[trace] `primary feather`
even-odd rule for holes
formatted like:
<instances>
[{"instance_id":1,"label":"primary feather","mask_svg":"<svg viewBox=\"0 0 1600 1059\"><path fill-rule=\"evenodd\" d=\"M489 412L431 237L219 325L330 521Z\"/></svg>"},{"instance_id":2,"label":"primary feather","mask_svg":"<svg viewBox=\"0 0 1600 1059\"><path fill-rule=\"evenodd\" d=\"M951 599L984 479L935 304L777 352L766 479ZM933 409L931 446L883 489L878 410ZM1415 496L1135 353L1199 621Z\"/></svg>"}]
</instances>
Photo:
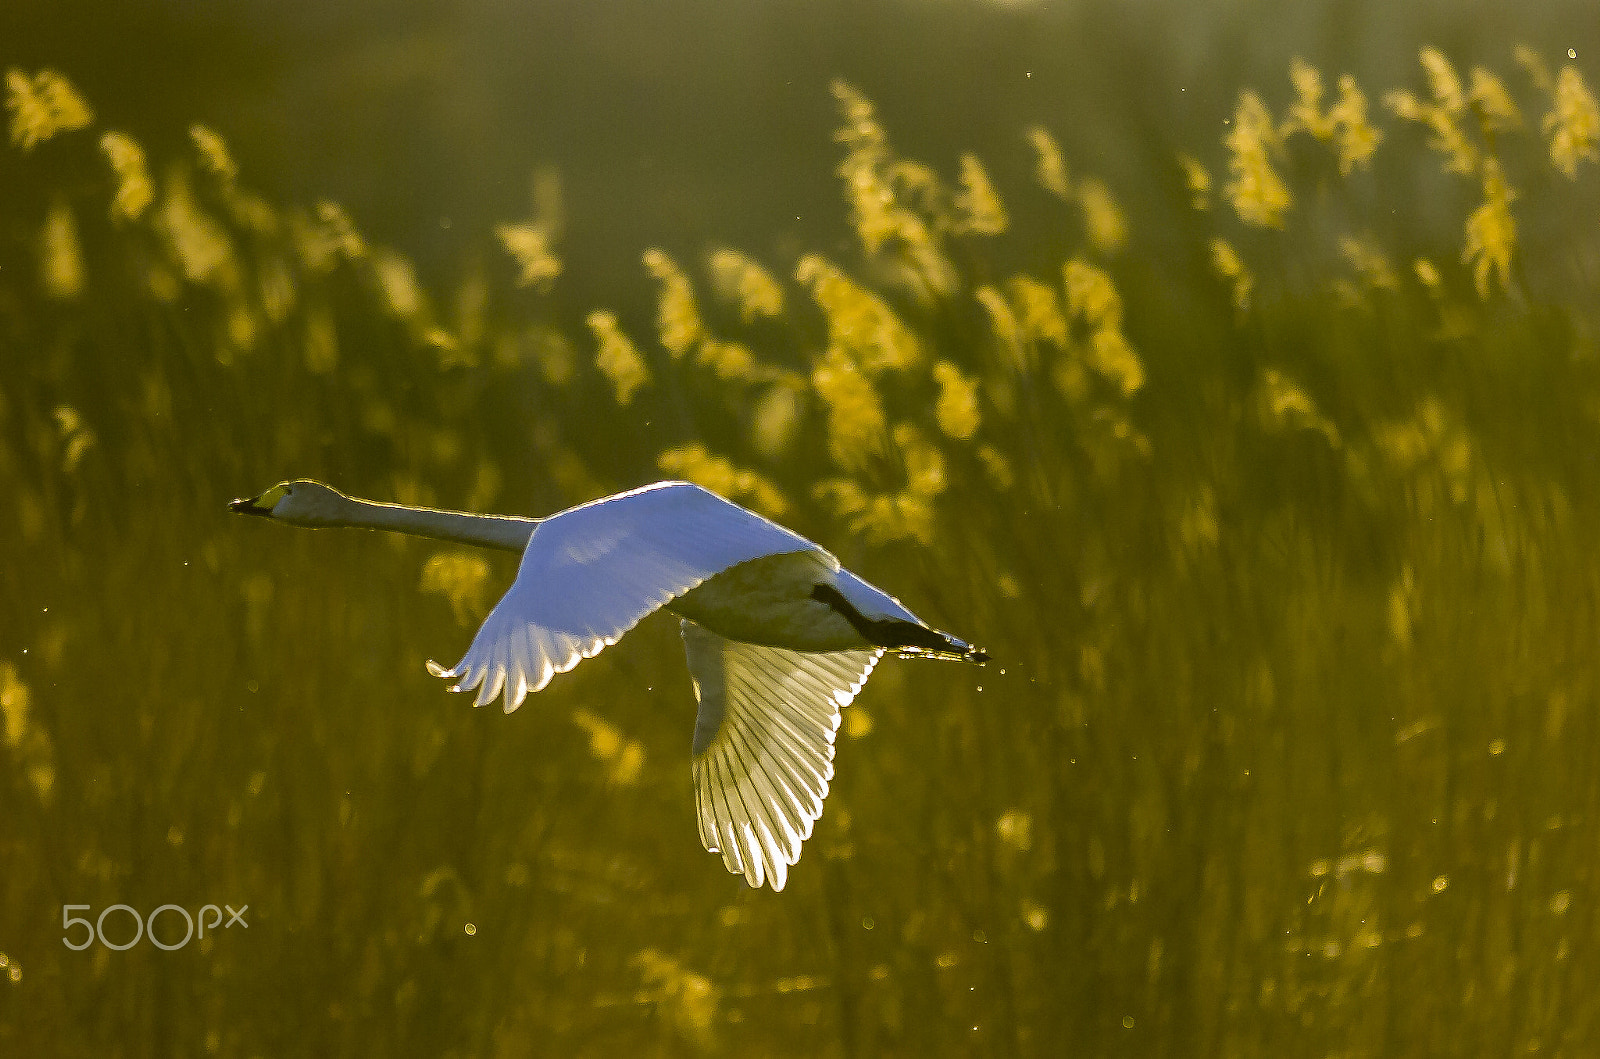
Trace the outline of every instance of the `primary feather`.
<instances>
[{"instance_id":1,"label":"primary feather","mask_svg":"<svg viewBox=\"0 0 1600 1059\"><path fill-rule=\"evenodd\" d=\"M784 887L788 867L798 861L801 847L820 815L833 773L834 744L842 709L854 700L883 651L859 650L812 654L727 640L684 619L681 629L699 707L693 746L693 771L702 845L710 852L720 852L729 871L742 874L753 888L768 882L777 891Z\"/></svg>"}]
</instances>

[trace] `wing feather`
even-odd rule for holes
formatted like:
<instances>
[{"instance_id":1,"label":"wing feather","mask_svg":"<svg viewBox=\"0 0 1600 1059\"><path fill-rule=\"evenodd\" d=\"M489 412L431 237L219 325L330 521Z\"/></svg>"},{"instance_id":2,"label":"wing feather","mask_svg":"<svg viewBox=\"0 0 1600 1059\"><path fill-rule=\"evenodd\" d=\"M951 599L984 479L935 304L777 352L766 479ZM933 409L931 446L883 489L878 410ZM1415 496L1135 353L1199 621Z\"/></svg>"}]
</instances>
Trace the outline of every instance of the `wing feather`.
<instances>
[{"instance_id":1,"label":"wing feather","mask_svg":"<svg viewBox=\"0 0 1600 1059\"><path fill-rule=\"evenodd\" d=\"M452 691L476 691L475 705L485 705L504 693L505 712L514 711L528 695L543 689L556 673L563 673L612 644L651 612L735 565L766 556L799 552L818 554L830 569L838 569L837 560L812 542L696 485L668 481L567 510L541 522L530 538L514 583L486 618L462 659L449 670L430 661L429 670L436 676L454 681Z\"/></svg>"},{"instance_id":2,"label":"wing feather","mask_svg":"<svg viewBox=\"0 0 1600 1059\"><path fill-rule=\"evenodd\" d=\"M726 867L757 888L764 883L780 891L821 813L833 772L833 757L841 710L860 691L882 651L858 650L813 654L728 640L684 619L682 631L699 704L693 758L697 816L702 843L708 851L721 853Z\"/></svg>"}]
</instances>

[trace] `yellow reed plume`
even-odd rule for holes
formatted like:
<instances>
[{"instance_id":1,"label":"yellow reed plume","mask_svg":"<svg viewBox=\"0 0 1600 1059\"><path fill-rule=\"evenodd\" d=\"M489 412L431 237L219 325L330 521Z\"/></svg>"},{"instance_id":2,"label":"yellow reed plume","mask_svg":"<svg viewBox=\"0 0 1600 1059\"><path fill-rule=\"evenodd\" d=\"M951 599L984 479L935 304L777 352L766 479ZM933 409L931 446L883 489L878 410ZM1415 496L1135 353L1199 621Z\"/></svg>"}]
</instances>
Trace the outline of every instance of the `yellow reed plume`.
<instances>
[{"instance_id":1,"label":"yellow reed plume","mask_svg":"<svg viewBox=\"0 0 1600 1059\"><path fill-rule=\"evenodd\" d=\"M167 181L160 205L153 219L153 225L164 238L172 258L190 283L208 285L227 291L236 289L239 282L239 271L231 236L221 224L201 208L186 177L180 172L174 172Z\"/></svg>"},{"instance_id":2,"label":"yellow reed plume","mask_svg":"<svg viewBox=\"0 0 1600 1059\"><path fill-rule=\"evenodd\" d=\"M1292 196L1269 157L1280 149L1280 143L1275 126L1265 105L1253 91L1242 92L1234 114L1233 127L1224 140L1230 152L1229 166L1232 177L1223 190L1241 220L1253 226L1282 228L1284 215L1292 206Z\"/></svg>"},{"instance_id":3,"label":"yellow reed plume","mask_svg":"<svg viewBox=\"0 0 1600 1059\"><path fill-rule=\"evenodd\" d=\"M9 662L0 663L0 712L3 716L4 724L3 730L5 745L9 748L15 748L21 745L25 734L30 725L31 691L20 678L15 666Z\"/></svg>"},{"instance_id":4,"label":"yellow reed plume","mask_svg":"<svg viewBox=\"0 0 1600 1059\"><path fill-rule=\"evenodd\" d=\"M1036 175L1039 182L1046 190L1065 201L1070 198L1071 188L1067 167L1058 144L1048 131L1041 127L1035 126L1027 131L1027 139L1034 148L1037 155Z\"/></svg>"},{"instance_id":5,"label":"yellow reed plume","mask_svg":"<svg viewBox=\"0 0 1600 1059\"><path fill-rule=\"evenodd\" d=\"M892 248L897 253L900 279L923 294L947 294L959 286L959 278L941 250L938 233L950 230L949 195L932 169L920 163L895 159L871 103L850 85L837 80L832 88L846 122L835 137L847 146L846 155L838 168L850 205L851 219L864 248L874 256Z\"/></svg>"},{"instance_id":6,"label":"yellow reed plume","mask_svg":"<svg viewBox=\"0 0 1600 1059\"><path fill-rule=\"evenodd\" d=\"M876 253L887 240L898 234L902 223L892 187L886 179L884 170L890 159L887 136L877 119L872 103L846 82L837 79L831 87L845 122L834 138L846 145L846 154L837 171L844 180L853 223L859 237L869 253Z\"/></svg>"},{"instance_id":7,"label":"yellow reed plume","mask_svg":"<svg viewBox=\"0 0 1600 1059\"><path fill-rule=\"evenodd\" d=\"M992 331L1008 365L1019 371L1026 372L1032 367L1033 352L1030 344L1024 342L1019 321L1002 293L992 286L983 285L974 292L974 296L987 313Z\"/></svg>"},{"instance_id":8,"label":"yellow reed plume","mask_svg":"<svg viewBox=\"0 0 1600 1059\"><path fill-rule=\"evenodd\" d=\"M316 218L336 252L351 262L364 258L367 252L366 243L355 227L348 213L340 204L326 200L317 203L315 209Z\"/></svg>"},{"instance_id":9,"label":"yellow reed plume","mask_svg":"<svg viewBox=\"0 0 1600 1059\"><path fill-rule=\"evenodd\" d=\"M1429 81L1432 102L1423 102L1406 90L1392 91L1385 96L1385 105L1402 119L1424 124L1433 134L1427 146L1446 155L1445 169L1468 175L1477 169L1479 151L1466 135L1459 120L1467 110L1467 97L1459 78L1443 53L1432 47L1424 47L1418 56Z\"/></svg>"},{"instance_id":10,"label":"yellow reed plume","mask_svg":"<svg viewBox=\"0 0 1600 1059\"><path fill-rule=\"evenodd\" d=\"M676 360L693 349L695 362L711 368L720 380L751 382L769 380L777 373L759 363L748 345L715 338L704 325L689 278L669 256L658 249L650 249L642 258L647 268L660 284L657 320L660 341ZM719 267L722 271L719 282L731 288L732 295L741 301L741 310L748 320L755 315L773 315L781 310L781 294L775 282L754 263L731 251L722 251L714 256L714 278Z\"/></svg>"},{"instance_id":11,"label":"yellow reed plume","mask_svg":"<svg viewBox=\"0 0 1600 1059\"><path fill-rule=\"evenodd\" d=\"M1595 160L1600 157L1596 148L1600 140L1600 106L1576 67L1570 64L1563 67L1555 83L1553 109L1543 120L1543 130L1549 138L1549 152L1552 163L1569 178L1575 179L1578 164L1583 159Z\"/></svg>"},{"instance_id":12,"label":"yellow reed plume","mask_svg":"<svg viewBox=\"0 0 1600 1059\"><path fill-rule=\"evenodd\" d=\"M1142 362L1122 332L1115 328L1099 328L1091 334L1089 363L1100 375L1112 383L1123 397L1130 396L1142 387L1145 380L1145 372Z\"/></svg>"},{"instance_id":13,"label":"yellow reed plume","mask_svg":"<svg viewBox=\"0 0 1600 1059\"><path fill-rule=\"evenodd\" d=\"M1075 202L1083 212L1086 231L1091 245L1105 254L1117 252L1126 242L1128 221L1104 182L1089 177L1074 183L1069 177L1066 164L1058 144L1047 130L1038 126L1028 129L1026 136L1037 156L1036 177L1043 188L1064 201Z\"/></svg>"},{"instance_id":14,"label":"yellow reed plume","mask_svg":"<svg viewBox=\"0 0 1600 1059\"><path fill-rule=\"evenodd\" d=\"M1192 559L1212 549L1219 542L1221 528L1217 510L1215 492L1209 484L1202 484L1195 493L1185 504L1178 520L1178 531L1184 553Z\"/></svg>"},{"instance_id":15,"label":"yellow reed plume","mask_svg":"<svg viewBox=\"0 0 1600 1059\"><path fill-rule=\"evenodd\" d=\"M1458 76L1448 59L1438 48L1425 46L1419 50L1419 61L1424 68L1435 103L1443 109L1453 114L1462 113L1466 107L1466 95Z\"/></svg>"},{"instance_id":16,"label":"yellow reed plume","mask_svg":"<svg viewBox=\"0 0 1600 1059\"><path fill-rule=\"evenodd\" d=\"M535 172L532 185L533 215L530 219L497 225L494 230L497 239L518 267L517 286L546 291L561 274L563 265L554 248L559 238L563 222L563 195L559 176L552 169L540 169Z\"/></svg>"},{"instance_id":17,"label":"yellow reed plume","mask_svg":"<svg viewBox=\"0 0 1600 1059\"><path fill-rule=\"evenodd\" d=\"M1056 288L1025 275L1018 275L1006 281L1006 293L1015 315L1021 336L1025 342L1051 342L1063 349L1068 344L1069 328Z\"/></svg>"},{"instance_id":18,"label":"yellow reed plume","mask_svg":"<svg viewBox=\"0 0 1600 1059\"><path fill-rule=\"evenodd\" d=\"M834 478L819 482L813 489L813 495L830 506L836 517L843 519L850 532L862 537L870 544L881 545L903 540L911 540L930 545L934 540L935 512L929 496L908 490L877 496L869 495L850 479Z\"/></svg>"},{"instance_id":19,"label":"yellow reed plume","mask_svg":"<svg viewBox=\"0 0 1600 1059\"><path fill-rule=\"evenodd\" d=\"M52 201L39 237L40 280L45 292L50 297L63 300L73 298L81 294L85 284L85 272L77 223L71 208L63 197L56 196Z\"/></svg>"},{"instance_id":20,"label":"yellow reed plume","mask_svg":"<svg viewBox=\"0 0 1600 1059\"><path fill-rule=\"evenodd\" d=\"M691 284L685 274L665 252L652 247L643 254L643 264L659 283L657 322L659 340L676 360L691 350L703 338L705 333Z\"/></svg>"},{"instance_id":21,"label":"yellow reed plume","mask_svg":"<svg viewBox=\"0 0 1600 1059\"><path fill-rule=\"evenodd\" d=\"M296 303L298 293L295 280L288 262L279 252L261 256L255 263L256 295L264 317L274 324L282 323Z\"/></svg>"},{"instance_id":22,"label":"yellow reed plume","mask_svg":"<svg viewBox=\"0 0 1600 1059\"><path fill-rule=\"evenodd\" d=\"M332 314L325 308L319 307L308 310L305 314L302 354L307 371L313 375L329 375L337 368L339 360L339 346L337 330Z\"/></svg>"},{"instance_id":23,"label":"yellow reed plume","mask_svg":"<svg viewBox=\"0 0 1600 1059\"><path fill-rule=\"evenodd\" d=\"M836 463L849 470L861 469L871 457L883 451L886 432L886 420L879 398L870 381L849 356L837 348L830 348L817 362L812 373L812 387L828 408L828 440L830 452Z\"/></svg>"},{"instance_id":24,"label":"yellow reed plume","mask_svg":"<svg viewBox=\"0 0 1600 1059\"><path fill-rule=\"evenodd\" d=\"M424 315L427 307L427 300L418 281L414 267L410 260L396 251L381 247L373 250L370 256L372 272L385 305L391 315L403 321L416 321Z\"/></svg>"},{"instance_id":25,"label":"yellow reed plume","mask_svg":"<svg viewBox=\"0 0 1600 1059\"><path fill-rule=\"evenodd\" d=\"M1537 89L1548 94L1555 92L1555 81L1550 72L1549 68L1537 51L1524 43L1518 43L1513 50L1514 60L1522 66Z\"/></svg>"},{"instance_id":26,"label":"yellow reed plume","mask_svg":"<svg viewBox=\"0 0 1600 1059\"><path fill-rule=\"evenodd\" d=\"M738 306L742 320L748 323L760 318L777 317L783 312L784 303L782 289L769 272L753 259L738 251L724 248L712 251L707 262L713 288L719 297Z\"/></svg>"},{"instance_id":27,"label":"yellow reed plume","mask_svg":"<svg viewBox=\"0 0 1600 1059\"><path fill-rule=\"evenodd\" d=\"M1352 77L1343 74L1339 81L1339 99L1324 111L1322 103L1324 88L1320 72L1297 56L1291 63L1290 77L1296 91L1296 97L1280 130L1280 136L1285 139L1297 131L1303 130L1320 141L1334 145L1338 156L1341 175L1348 175L1354 168L1367 166L1381 138L1381 133L1368 122L1366 98Z\"/></svg>"},{"instance_id":28,"label":"yellow reed plume","mask_svg":"<svg viewBox=\"0 0 1600 1059\"><path fill-rule=\"evenodd\" d=\"M264 236L277 237L283 225L280 213L259 195L244 190L232 183L224 185L223 203L235 224L247 230Z\"/></svg>"},{"instance_id":29,"label":"yellow reed plume","mask_svg":"<svg viewBox=\"0 0 1600 1059\"><path fill-rule=\"evenodd\" d=\"M1428 258L1420 257L1413 261L1413 270L1418 279L1431 294L1438 296L1442 290L1442 278L1436 266Z\"/></svg>"},{"instance_id":30,"label":"yellow reed plume","mask_svg":"<svg viewBox=\"0 0 1600 1059\"><path fill-rule=\"evenodd\" d=\"M933 374L940 390L935 407L936 418L941 431L947 436L957 440L968 440L975 434L981 422L976 379L963 375L957 367L948 361L941 361L934 365Z\"/></svg>"},{"instance_id":31,"label":"yellow reed plume","mask_svg":"<svg viewBox=\"0 0 1600 1059\"><path fill-rule=\"evenodd\" d=\"M1009 459L992 445L985 443L978 447L977 454L987 477L996 489L1003 492L1009 490L1014 483L1014 475Z\"/></svg>"},{"instance_id":32,"label":"yellow reed plume","mask_svg":"<svg viewBox=\"0 0 1600 1059\"><path fill-rule=\"evenodd\" d=\"M507 350L507 364L514 364L524 356L530 357L537 366L542 378L552 386L563 387L572 381L577 371L577 355L572 343L563 331L549 325L532 325Z\"/></svg>"},{"instance_id":33,"label":"yellow reed plume","mask_svg":"<svg viewBox=\"0 0 1600 1059\"><path fill-rule=\"evenodd\" d=\"M827 318L830 348L846 354L871 376L889 369L908 370L923 362L921 342L880 297L854 282L841 270L819 255L812 254L802 258L797 266L796 279L811 290L812 297Z\"/></svg>"},{"instance_id":34,"label":"yellow reed plume","mask_svg":"<svg viewBox=\"0 0 1600 1059\"><path fill-rule=\"evenodd\" d=\"M700 485L730 499L746 504L762 514L772 518L780 518L787 514L791 505L774 483L757 472L737 467L724 457L714 455L699 441L663 451L657 458L657 466L663 472Z\"/></svg>"},{"instance_id":35,"label":"yellow reed plume","mask_svg":"<svg viewBox=\"0 0 1600 1059\"><path fill-rule=\"evenodd\" d=\"M812 489L812 496L827 504L836 516L852 522L866 510L871 502L869 496L859 484L852 479L844 478L830 478L817 482Z\"/></svg>"},{"instance_id":36,"label":"yellow reed plume","mask_svg":"<svg viewBox=\"0 0 1600 1059\"><path fill-rule=\"evenodd\" d=\"M1522 124L1521 115L1503 84L1496 75L1482 67L1474 67L1469 74L1468 99L1477 113L1482 127L1487 132L1504 132L1519 128Z\"/></svg>"},{"instance_id":37,"label":"yellow reed plume","mask_svg":"<svg viewBox=\"0 0 1600 1059\"><path fill-rule=\"evenodd\" d=\"M754 353L749 347L741 343L717 339L706 335L699 343L695 357L697 363L710 367L718 378L725 381L753 381L770 376L770 371L756 361Z\"/></svg>"},{"instance_id":38,"label":"yellow reed plume","mask_svg":"<svg viewBox=\"0 0 1600 1059\"><path fill-rule=\"evenodd\" d=\"M1209 210L1211 203L1212 179L1209 172L1197 159L1186 153L1180 153L1177 158L1184 173L1185 185L1190 195L1191 207L1198 211Z\"/></svg>"},{"instance_id":39,"label":"yellow reed plume","mask_svg":"<svg viewBox=\"0 0 1600 1059\"><path fill-rule=\"evenodd\" d=\"M1213 239L1210 245L1212 266L1217 273L1231 284L1234 306L1238 312L1245 312L1249 307L1255 284L1254 277L1235 248L1227 241L1219 237Z\"/></svg>"},{"instance_id":40,"label":"yellow reed plume","mask_svg":"<svg viewBox=\"0 0 1600 1059\"><path fill-rule=\"evenodd\" d=\"M892 436L905 472L907 491L930 499L945 491L948 484L945 459L942 452L911 423L899 423L893 427Z\"/></svg>"},{"instance_id":41,"label":"yellow reed plume","mask_svg":"<svg viewBox=\"0 0 1600 1059\"><path fill-rule=\"evenodd\" d=\"M52 743L47 730L31 717L31 691L11 662L0 663L0 714L3 718L3 735L9 758L27 780L40 802L50 803L56 776Z\"/></svg>"},{"instance_id":42,"label":"yellow reed plume","mask_svg":"<svg viewBox=\"0 0 1600 1059\"><path fill-rule=\"evenodd\" d=\"M238 174L237 165L221 136L206 126L195 124L190 127L190 137L194 144L203 169L225 184L235 181Z\"/></svg>"},{"instance_id":43,"label":"yellow reed plume","mask_svg":"<svg viewBox=\"0 0 1600 1059\"><path fill-rule=\"evenodd\" d=\"M101 136L100 145L117 179L117 186L110 209L111 218L116 221L137 221L153 201L154 193L146 165L145 154L141 146L129 136L121 132L109 131Z\"/></svg>"},{"instance_id":44,"label":"yellow reed plume","mask_svg":"<svg viewBox=\"0 0 1600 1059\"><path fill-rule=\"evenodd\" d=\"M1074 347L1074 356L1058 361L1055 367L1055 380L1059 388L1076 403L1088 394L1088 381L1083 372L1085 364L1115 387L1121 396L1127 397L1142 387L1145 377L1142 363L1122 332L1122 302L1109 274L1080 258L1072 258L1063 268L1067 320L1080 323L1086 340Z\"/></svg>"},{"instance_id":45,"label":"yellow reed plume","mask_svg":"<svg viewBox=\"0 0 1600 1059\"><path fill-rule=\"evenodd\" d=\"M953 199L955 214L954 231L982 235L997 235L1005 231L1009 223L1006 211L993 185L978 159L973 154L963 154L960 161L959 187Z\"/></svg>"},{"instance_id":46,"label":"yellow reed plume","mask_svg":"<svg viewBox=\"0 0 1600 1059\"><path fill-rule=\"evenodd\" d=\"M622 331L615 313L605 310L596 310L588 315L586 322L599 343L595 365L613 384L618 405L626 406L630 403L636 391L650 382L650 375L643 358L634 344Z\"/></svg>"},{"instance_id":47,"label":"yellow reed plume","mask_svg":"<svg viewBox=\"0 0 1600 1059\"><path fill-rule=\"evenodd\" d=\"M671 1017L681 1035L703 1050L710 1048L714 1041L712 1030L718 1018L721 991L705 976L689 971L680 960L653 949L645 949L629 961L639 970L646 987L638 999Z\"/></svg>"},{"instance_id":48,"label":"yellow reed plume","mask_svg":"<svg viewBox=\"0 0 1600 1059\"><path fill-rule=\"evenodd\" d=\"M949 226L948 205L949 194L935 169L926 163L908 159L900 159L887 152L881 169L896 201L910 211L909 215L921 223L923 219L914 211L921 211L928 219L944 227Z\"/></svg>"},{"instance_id":49,"label":"yellow reed plume","mask_svg":"<svg viewBox=\"0 0 1600 1059\"><path fill-rule=\"evenodd\" d=\"M1071 315L1084 321L1094 330L1120 328L1122 321L1122 306L1121 299L1109 275L1081 258L1073 258L1062 267L1067 309Z\"/></svg>"},{"instance_id":50,"label":"yellow reed plume","mask_svg":"<svg viewBox=\"0 0 1600 1059\"><path fill-rule=\"evenodd\" d=\"M1368 121L1366 98L1352 76L1342 75L1339 81L1340 96L1328 113L1335 127L1335 141L1341 175L1347 175L1356 168L1367 168L1382 138L1381 132Z\"/></svg>"},{"instance_id":51,"label":"yellow reed plume","mask_svg":"<svg viewBox=\"0 0 1600 1059\"><path fill-rule=\"evenodd\" d=\"M329 201L321 201L316 204L313 217L298 213L290 217L290 229L295 249L302 263L311 271L320 273L332 270L342 260L353 263L366 258L367 247L348 214L339 204Z\"/></svg>"},{"instance_id":52,"label":"yellow reed plume","mask_svg":"<svg viewBox=\"0 0 1600 1059\"><path fill-rule=\"evenodd\" d=\"M62 405L53 409L62 450L61 468L64 473L72 474L96 443L97 436L84 420L80 412L70 406Z\"/></svg>"},{"instance_id":53,"label":"yellow reed plume","mask_svg":"<svg viewBox=\"0 0 1600 1059\"><path fill-rule=\"evenodd\" d=\"M580 706L573 714L573 721L588 735L591 754L606 767L608 781L619 786L628 786L636 782L642 770L646 756L644 748L638 741L626 738L618 727Z\"/></svg>"},{"instance_id":54,"label":"yellow reed plume","mask_svg":"<svg viewBox=\"0 0 1600 1059\"><path fill-rule=\"evenodd\" d=\"M1374 438L1378 451L1402 472L1414 473L1425 468L1435 469L1443 479L1450 499L1461 504L1468 499L1476 456L1472 438L1436 397L1428 396L1423 399L1410 419L1380 427L1375 431Z\"/></svg>"},{"instance_id":55,"label":"yellow reed plume","mask_svg":"<svg viewBox=\"0 0 1600 1059\"><path fill-rule=\"evenodd\" d=\"M1510 265L1517 233L1516 223L1509 206L1518 196L1508 185L1498 162L1492 158L1485 158L1482 163L1484 201L1475 209L1466 222L1466 243L1462 259L1473 266L1474 284L1481 299L1489 296L1491 278L1497 277L1501 288L1506 289L1510 284Z\"/></svg>"},{"instance_id":56,"label":"yellow reed plume","mask_svg":"<svg viewBox=\"0 0 1600 1059\"><path fill-rule=\"evenodd\" d=\"M6 72L6 107L11 113L10 133L12 142L24 151L30 151L36 146L60 133L85 127L93 121L93 112L69 82L54 70L44 69L32 77L13 67Z\"/></svg>"},{"instance_id":57,"label":"yellow reed plume","mask_svg":"<svg viewBox=\"0 0 1600 1059\"><path fill-rule=\"evenodd\" d=\"M550 234L543 226L530 222L499 224L494 229L496 237L518 267L517 286L546 290L562 272L562 262L554 253Z\"/></svg>"},{"instance_id":58,"label":"yellow reed plume","mask_svg":"<svg viewBox=\"0 0 1600 1059\"><path fill-rule=\"evenodd\" d=\"M454 551L437 553L430 557L424 565L420 582L420 591L442 595L449 602L455 621L463 627L477 625L488 611L487 587L490 570L488 562L476 553Z\"/></svg>"},{"instance_id":59,"label":"yellow reed plume","mask_svg":"<svg viewBox=\"0 0 1600 1059\"><path fill-rule=\"evenodd\" d=\"M1340 251L1366 285L1372 288L1391 291L1399 289L1399 281L1390 263L1375 240L1369 237L1344 236L1339 243Z\"/></svg>"},{"instance_id":60,"label":"yellow reed plume","mask_svg":"<svg viewBox=\"0 0 1600 1059\"><path fill-rule=\"evenodd\" d=\"M1128 225L1125 215L1104 183L1097 179L1087 178L1078 182L1076 189L1076 197L1084 215L1085 226L1090 244L1102 253L1111 254L1120 251L1127 242Z\"/></svg>"},{"instance_id":61,"label":"yellow reed plume","mask_svg":"<svg viewBox=\"0 0 1600 1059\"><path fill-rule=\"evenodd\" d=\"M1279 131L1280 137L1286 138L1301 129L1320 140L1331 141L1337 129L1330 115L1323 112L1322 101L1324 87L1320 72L1298 56L1291 60L1290 79L1296 93L1296 99L1290 106L1285 120Z\"/></svg>"},{"instance_id":62,"label":"yellow reed plume","mask_svg":"<svg viewBox=\"0 0 1600 1059\"><path fill-rule=\"evenodd\" d=\"M1322 434L1332 448L1340 448L1341 437L1336 425L1322 413L1312 398L1301 387L1275 368L1269 368L1264 371L1258 394L1260 416L1265 427L1272 432L1311 431Z\"/></svg>"},{"instance_id":63,"label":"yellow reed plume","mask_svg":"<svg viewBox=\"0 0 1600 1059\"><path fill-rule=\"evenodd\" d=\"M260 331L260 323L252 308L236 295L226 311L226 318L222 330L223 346L218 352L219 361L226 363L232 360L232 352L248 350L254 347Z\"/></svg>"},{"instance_id":64,"label":"yellow reed plume","mask_svg":"<svg viewBox=\"0 0 1600 1059\"><path fill-rule=\"evenodd\" d=\"M750 419L750 440L756 451L769 460L777 460L787 452L794 441L798 432L802 407L800 395L792 383L781 382L769 387L756 402Z\"/></svg>"},{"instance_id":65,"label":"yellow reed plume","mask_svg":"<svg viewBox=\"0 0 1600 1059\"><path fill-rule=\"evenodd\" d=\"M1052 366L1051 377L1058 390L1066 397L1071 405L1076 406L1084 404L1091 395L1091 378L1086 366L1082 350L1075 348L1066 356L1058 358Z\"/></svg>"}]
</instances>

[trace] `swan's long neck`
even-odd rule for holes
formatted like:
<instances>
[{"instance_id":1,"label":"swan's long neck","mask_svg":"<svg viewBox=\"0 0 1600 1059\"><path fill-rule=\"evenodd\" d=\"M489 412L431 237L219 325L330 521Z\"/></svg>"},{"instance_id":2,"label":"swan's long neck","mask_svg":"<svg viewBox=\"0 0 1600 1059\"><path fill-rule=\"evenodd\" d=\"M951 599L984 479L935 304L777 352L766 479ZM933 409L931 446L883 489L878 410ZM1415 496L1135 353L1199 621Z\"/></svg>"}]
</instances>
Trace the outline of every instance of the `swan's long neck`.
<instances>
[{"instance_id":1,"label":"swan's long neck","mask_svg":"<svg viewBox=\"0 0 1600 1059\"><path fill-rule=\"evenodd\" d=\"M522 552L540 519L514 516L488 515L375 502L351 497L340 497L343 501L323 525L385 530L457 543Z\"/></svg>"}]
</instances>

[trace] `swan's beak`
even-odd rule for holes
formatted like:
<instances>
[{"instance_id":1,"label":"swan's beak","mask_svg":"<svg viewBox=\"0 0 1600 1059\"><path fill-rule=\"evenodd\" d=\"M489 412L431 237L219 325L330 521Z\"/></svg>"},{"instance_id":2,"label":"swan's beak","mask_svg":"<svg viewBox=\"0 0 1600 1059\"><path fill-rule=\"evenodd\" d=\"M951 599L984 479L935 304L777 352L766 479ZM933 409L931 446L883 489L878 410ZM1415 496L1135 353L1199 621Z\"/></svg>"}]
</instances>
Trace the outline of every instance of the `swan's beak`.
<instances>
[{"instance_id":1,"label":"swan's beak","mask_svg":"<svg viewBox=\"0 0 1600 1059\"><path fill-rule=\"evenodd\" d=\"M260 506L255 502L261 498L237 499L229 503L229 509L236 513L261 516L270 516L273 508Z\"/></svg>"}]
</instances>

